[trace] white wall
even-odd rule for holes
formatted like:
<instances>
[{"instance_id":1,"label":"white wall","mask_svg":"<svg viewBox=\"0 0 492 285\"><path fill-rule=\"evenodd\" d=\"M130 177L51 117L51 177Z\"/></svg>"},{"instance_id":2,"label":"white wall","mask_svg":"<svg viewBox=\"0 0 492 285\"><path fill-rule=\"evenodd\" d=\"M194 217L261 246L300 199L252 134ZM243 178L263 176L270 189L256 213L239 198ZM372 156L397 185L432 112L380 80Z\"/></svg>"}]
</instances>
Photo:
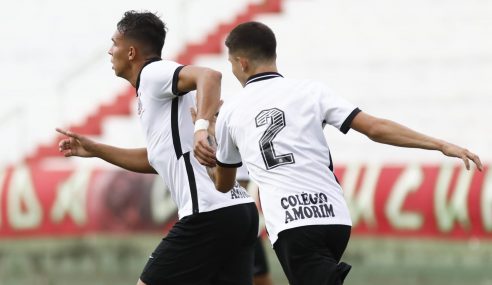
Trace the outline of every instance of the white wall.
<instances>
[{"instance_id":1,"label":"white wall","mask_svg":"<svg viewBox=\"0 0 492 285\"><path fill-rule=\"evenodd\" d=\"M492 2L485 0L418 0L414 1L388 0L363 1L357 0L285 0L284 13L257 18L274 28L279 43L278 60L280 72L289 77L319 79L368 113L398 121L422 132L466 146L478 153L485 161L492 162L492 113L488 110L492 100ZM110 101L127 83L114 76L106 53L115 25L126 9L145 9L159 11L170 28L164 51L166 57L173 58L187 41L199 41L220 20L229 20L250 1L209 0L151 1L73 1L23 0L9 3L0 22L4 52L0 54L0 94L2 101L0 105L0 166L19 158L43 141L48 141L54 136L53 127L70 125L82 119L102 102ZM328 126L326 132L336 163L357 161L368 162L455 162L435 152L394 148L377 144L352 131L346 137ZM221 56L203 56L196 62L223 71L223 95L225 99L241 88L231 73L225 51ZM115 118L116 123L106 122L104 139L113 143L123 139L130 131L125 126L124 118ZM136 139L140 134L135 123L130 120ZM142 143L142 141L132 139L131 143Z\"/></svg>"},{"instance_id":2,"label":"white wall","mask_svg":"<svg viewBox=\"0 0 492 285\"><path fill-rule=\"evenodd\" d=\"M41 142L51 141L54 136L54 128L79 122L92 112L103 102L109 102L128 85L125 81L114 76L107 51L111 44L111 37L119 20L125 11L131 9L158 12L167 24L169 29L163 54L167 58L172 58L178 54L188 42L201 41L220 21L229 21L248 4L259 0L206 0L185 0L97 1L21 0L4 3L0 20L0 35L2 35L2 45L0 77L0 130L1 141L0 156L0 166L16 161L35 148Z\"/></svg>"},{"instance_id":3,"label":"white wall","mask_svg":"<svg viewBox=\"0 0 492 285\"><path fill-rule=\"evenodd\" d=\"M320 80L370 114L394 120L422 132L468 147L490 163L492 159L492 114L489 110L492 103L492 2L485 0L423 0L409 1L379 0L371 1L349 0L286 0L282 16L263 16L256 19L269 25L277 35L278 45L278 67L283 76L302 78L311 78ZM327 126L326 133L336 162L384 162L397 163L409 161L459 163L455 160L444 158L440 153L418 150L400 149L374 143L354 131L345 136L333 128ZM223 72L223 94L227 98L241 87L232 76L225 52L219 57L202 57L198 63L215 67Z\"/></svg>"}]
</instances>

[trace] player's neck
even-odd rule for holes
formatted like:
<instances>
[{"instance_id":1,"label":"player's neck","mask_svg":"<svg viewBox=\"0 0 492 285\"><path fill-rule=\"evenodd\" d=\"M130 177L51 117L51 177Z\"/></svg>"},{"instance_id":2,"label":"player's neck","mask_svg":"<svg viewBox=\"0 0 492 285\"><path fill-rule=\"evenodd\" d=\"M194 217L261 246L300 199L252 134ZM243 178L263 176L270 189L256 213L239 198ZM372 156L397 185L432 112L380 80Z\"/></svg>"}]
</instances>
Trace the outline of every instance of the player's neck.
<instances>
[{"instance_id":1,"label":"player's neck","mask_svg":"<svg viewBox=\"0 0 492 285\"><path fill-rule=\"evenodd\" d=\"M260 73L271 72L279 72L275 63L271 63L273 64L265 64L256 66L250 73L249 76L253 76Z\"/></svg>"},{"instance_id":2,"label":"player's neck","mask_svg":"<svg viewBox=\"0 0 492 285\"><path fill-rule=\"evenodd\" d=\"M139 60L139 61L132 64L131 65L128 74L129 75L125 77L133 87L136 87L138 78L141 71L145 65L146 61L144 60Z\"/></svg>"},{"instance_id":3,"label":"player's neck","mask_svg":"<svg viewBox=\"0 0 492 285\"><path fill-rule=\"evenodd\" d=\"M158 56L150 56L136 60L132 62L129 68L128 75L123 77L134 87L136 87L138 79L139 76L142 70L149 61L154 61L161 58Z\"/></svg>"},{"instance_id":4,"label":"player's neck","mask_svg":"<svg viewBox=\"0 0 492 285\"><path fill-rule=\"evenodd\" d=\"M278 71L275 61L274 63L268 64L264 64L258 65L251 69L249 72L245 73L246 76L244 78L242 84L244 88L245 84L249 78L255 75L263 73L274 72L278 73Z\"/></svg>"}]
</instances>

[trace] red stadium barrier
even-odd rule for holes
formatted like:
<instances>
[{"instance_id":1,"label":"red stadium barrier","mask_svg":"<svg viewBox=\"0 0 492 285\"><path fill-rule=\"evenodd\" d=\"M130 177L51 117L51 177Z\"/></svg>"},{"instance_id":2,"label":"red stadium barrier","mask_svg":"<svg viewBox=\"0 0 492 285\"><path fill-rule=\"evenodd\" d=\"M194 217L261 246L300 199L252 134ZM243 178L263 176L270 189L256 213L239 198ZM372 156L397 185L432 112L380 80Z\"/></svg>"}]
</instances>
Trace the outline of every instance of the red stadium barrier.
<instances>
[{"instance_id":1,"label":"red stadium barrier","mask_svg":"<svg viewBox=\"0 0 492 285\"><path fill-rule=\"evenodd\" d=\"M37 236L73 236L95 233L164 232L176 221L176 209L165 187L158 176L95 168L79 168L67 170L48 169L41 163L7 169L0 173L0 238L32 237ZM459 166L413 165L370 165L346 165L335 170L344 190L354 223L354 234L399 237L421 237L451 239L492 239L492 172L487 166L482 173L475 170L467 171Z\"/></svg>"},{"instance_id":2,"label":"red stadium barrier","mask_svg":"<svg viewBox=\"0 0 492 285\"><path fill-rule=\"evenodd\" d=\"M362 166L346 167L338 170L349 206L354 224L354 234L363 234L412 237L434 237L456 239L462 239L475 237L492 239L492 172L487 168L482 172L475 170L468 171L460 166L448 166L406 165L404 166L394 166L372 167Z\"/></svg>"}]
</instances>

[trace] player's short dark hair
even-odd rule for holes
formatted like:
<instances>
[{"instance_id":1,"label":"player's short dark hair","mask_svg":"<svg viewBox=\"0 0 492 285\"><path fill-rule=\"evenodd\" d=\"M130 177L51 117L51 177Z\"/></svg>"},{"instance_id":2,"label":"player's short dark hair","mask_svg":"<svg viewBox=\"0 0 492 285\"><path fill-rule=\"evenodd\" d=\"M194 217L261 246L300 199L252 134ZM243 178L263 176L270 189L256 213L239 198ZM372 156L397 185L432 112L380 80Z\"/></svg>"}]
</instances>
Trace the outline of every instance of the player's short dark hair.
<instances>
[{"instance_id":1,"label":"player's short dark hair","mask_svg":"<svg viewBox=\"0 0 492 285\"><path fill-rule=\"evenodd\" d=\"M117 27L118 30L123 36L134 40L141 44L145 52L150 54L161 55L162 50L165 40L167 29L165 24L156 14L146 11L139 12L134 10L131 10L124 13L122 19L118 22Z\"/></svg>"},{"instance_id":2,"label":"player's short dark hair","mask_svg":"<svg viewBox=\"0 0 492 285\"><path fill-rule=\"evenodd\" d=\"M230 54L240 52L250 59L255 60L272 60L276 58L276 45L277 45L275 36L272 30L267 26L259 22L245 22L235 27L229 34L226 39L225 44L229 49Z\"/></svg>"}]
</instances>

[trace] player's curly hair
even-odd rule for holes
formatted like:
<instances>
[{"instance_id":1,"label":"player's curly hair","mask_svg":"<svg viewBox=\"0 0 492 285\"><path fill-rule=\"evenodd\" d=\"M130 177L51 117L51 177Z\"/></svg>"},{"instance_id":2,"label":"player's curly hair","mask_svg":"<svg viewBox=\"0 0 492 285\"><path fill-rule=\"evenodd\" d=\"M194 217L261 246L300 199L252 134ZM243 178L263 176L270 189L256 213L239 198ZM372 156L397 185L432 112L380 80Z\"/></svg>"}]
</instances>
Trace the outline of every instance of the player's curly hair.
<instances>
[{"instance_id":1,"label":"player's curly hair","mask_svg":"<svg viewBox=\"0 0 492 285\"><path fill-rule=\"evenodd\" d=\"M275 36L273 32L269 27L262 23L252 21L254 22L246 22L238 25L230 32L225 41L225 45L229 48L229 53L236 53L240 52L252 60L264 60L268 61L276 59L276 45L277 45Z\"/></svg>"},{"instance_id":2,"label":"player's curly hair","mask_svg":"<svg viewBox=\"0 0 492 285\"><path fill-rule=\"evenodd\" d=\"M122 19L118 22L117 27L118 30L123 36L136 41L141 44L143 51L149 54L161 56L162 49L164 45L167 29L165 24L156 14L146 11L138 12L140 11L131 10L124 13Z\"/></svg>"}]
</instances>

